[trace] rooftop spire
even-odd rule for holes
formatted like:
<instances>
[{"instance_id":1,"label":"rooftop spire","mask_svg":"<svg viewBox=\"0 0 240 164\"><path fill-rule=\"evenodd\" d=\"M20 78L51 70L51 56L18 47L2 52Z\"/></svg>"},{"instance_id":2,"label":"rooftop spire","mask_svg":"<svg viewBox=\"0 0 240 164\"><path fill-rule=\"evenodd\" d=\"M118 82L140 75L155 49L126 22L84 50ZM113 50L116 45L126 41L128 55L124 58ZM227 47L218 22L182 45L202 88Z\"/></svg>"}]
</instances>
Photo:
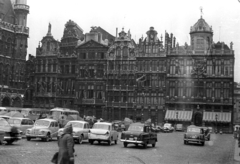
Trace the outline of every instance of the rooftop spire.
<instances>
[{"instance_id":1,"label":"rooftop spire","mask_svg":"<svg viewBox=\"0 0 240 164\"><path fill-rule=\"evenodd\" d=\"M203 12L203 8L204 7L200 6L201 17L202 19Z\"/></svg>"},{"instance_id":2,"label":"rooftop spire","mask_svg":"<svg viewBox=\"0 0 240 164\"><path fill-rule=\"evenodd\" d=\"M52 36L51 31L51 24L49 23L47 36Z\"/></svg>"}]
</instances>

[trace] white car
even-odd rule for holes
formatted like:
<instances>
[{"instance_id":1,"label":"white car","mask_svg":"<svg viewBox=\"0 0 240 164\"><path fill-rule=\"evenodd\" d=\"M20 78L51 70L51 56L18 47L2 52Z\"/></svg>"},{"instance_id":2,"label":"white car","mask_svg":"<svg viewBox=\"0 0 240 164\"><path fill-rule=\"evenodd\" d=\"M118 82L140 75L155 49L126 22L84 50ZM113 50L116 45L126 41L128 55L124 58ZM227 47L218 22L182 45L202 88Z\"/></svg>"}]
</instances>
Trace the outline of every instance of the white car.
<instances>
[{"instance_id":1,"label":"white car","mask_svg":"<svg viewBox=\"0 0 240 164\"><path fill-rule=\"evenodd\" d=\"M98 122L93 125L92 129L89 130L89 134L88 139L89 137L89 143L92 144L95 142L93 141L99 141L97 142L101 143L101 141L107 142L109 146L114 141L115 144L117 144L118 138L118 133L114 128L112 123L104 122Z\"/></svg>"},{"instance_id":2,"label":"white car","mask_svg":"<svg viewBox=\"0 0 240 164\"><path fill-rule=\"evenodd\" d=\"M173 132L174 130L174 128L171 123L165 123L163 127L163 132Z\"/></svg>"},{"instance_id":3,"label":"white car","mask_svg":"<svg viewBox=\"0 0 240 164\"><path fill-rule=\"evenodd\" d=\"M40 138L45 141L49 141L53 138L58 136L57 135L59 129L59 125L57 121L52 119L38 119L40 120L36 120L33 127L28 129L27 129L26 133L26 137L27 141L29 141L33 138Z\"/></svg>"},{"instance_id":4,"label":"white car","mask_svg":"<svg viewBox=\"0 0 240 164\"><path fill-rule=\"evenodd\" d=\"M75 141L78 141L76 142L80 144L84 141L82 140L87 140L88 138L88 134L90 127L88 122L84 121L74 120L75 121L70 121L64 126L69 126L67 125L71 124L73 128L73 137ZM63 133L64 128L62 128L58 130L58 137L60 137Z\"/></svg>"}]
</instances>

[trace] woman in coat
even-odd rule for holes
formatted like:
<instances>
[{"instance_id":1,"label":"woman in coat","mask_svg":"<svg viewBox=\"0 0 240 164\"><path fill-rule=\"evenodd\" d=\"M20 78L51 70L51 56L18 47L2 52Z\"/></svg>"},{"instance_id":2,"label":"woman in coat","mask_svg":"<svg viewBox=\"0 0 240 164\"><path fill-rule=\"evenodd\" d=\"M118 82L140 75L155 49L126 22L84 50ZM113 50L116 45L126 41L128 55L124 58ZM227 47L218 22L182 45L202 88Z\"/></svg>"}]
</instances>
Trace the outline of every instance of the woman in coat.
<instances>
[{"instance_id":1,"label":"woman in coat","mask_svg":"<svg viewBox=\"0 0 240 164\"><path fill-rule=\"evenodd\" d=\"M69 126L65 127L63 133L60 137L58 141L59 150L58 157L58 164L74 164L74 140L72 135L73 129L71 123Z\"/></svg>"}]
</instances>

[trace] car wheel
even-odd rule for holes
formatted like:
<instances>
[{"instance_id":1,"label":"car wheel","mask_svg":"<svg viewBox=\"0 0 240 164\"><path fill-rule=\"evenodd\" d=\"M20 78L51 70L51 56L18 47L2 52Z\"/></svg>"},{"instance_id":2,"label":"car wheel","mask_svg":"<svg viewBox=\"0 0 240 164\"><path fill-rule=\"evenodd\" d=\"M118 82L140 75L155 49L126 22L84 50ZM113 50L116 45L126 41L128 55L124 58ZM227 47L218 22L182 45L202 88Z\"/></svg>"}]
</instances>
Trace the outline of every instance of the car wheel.
<instances>
[{"instance_id":1,"label":"car wheel","mask_svg":"<svg viewBox=\"0 0 240 164\"><path fill-rule=\"evenodd\" d=\"M94 141L93 140L89 140L89 142L92 146Z\"/></svg>"},{"instance_id":2,"label":"car wheel","mask_svg":"<svg viewBox=\"0 0 240 164\"><path fill-rule=\"evenodd\" d=\"M153 142L152 147L155 147L156 143L154 143Z\"/></svg>"},{"instance_id":3,"label":"car wheel","mask_svg":"<svg viewBox=\"0 0 240 164\"><path fill-rule=\"evenodd\" d=\"M101 141L98 141L98 144L101 144Z\"/></svg>"},{"instance_id":4,"label":"car wheel","mask_svg":"<svg viewBox=\"0 0 240 164\"><path fill-rule=\"evenodd\" d=\"M188 143L188 142L184 140L184 144L187 145Z\"/></svg>"},{"instance_id":5,"label":"car wheel","mask_svg":"<svg viewBox=\"0 0 240 164\"><path fill-rule=\"evenodd\" d=\"M11 145L14 141L13 140L10 140L6 142L8 143L6 144Z\"/></svg>"},{"instance_id":6,"label":"car wheel","mask_svg":"<svg viewBox=\"0 0 240 164\"><path fill-rule=\"evenodd\" d=\"M146 149L147 148L147 144L143 144L143 148Z\"/></svg>"},{"instance_id":7,"label":"car wheel","mask_svg":"<svg viewBox=\"0 0 240 164\"><path fill-rule=\"evenodd\" d=\"M32 139L30 137L26 137L27 141L30 141Z\"/></svg>"},{"instance_id":8,"label":"car wheel","mask_svg":"<svg viewBox=\"0 0 240 164\"><path fill-rule=\"evenodd\" d=\"M204 146L205 145L205 141L204 143L203 141L201 145Z\"/></svg>"},{"instance_id":9,"label":"car wheel","mask_svg":"<svg viewBox=\"0 0 240 164\"><path fill-rule=\"evenodd\" d=\"M123 143L124 147L127 147L128 143L126 142Z\"/></svg>"},{"instance_id":10,"label":"car wheel","mask_svg":"<svg viewBox=\"0 0 240 164\"><path fill-rule=\"evenodd\" d=\"M117 138L115 141L115 144L117 144Z\"/></svg>"},{"instance_id":11,"label":"car wheel","mask_svg":"<svg viewBox=\"0 0 240 164\"><path fill-rule=\"evenodd\" d=\"M108 141L108 145L111 145L112 140L111 139Z\"/></svg>"},{"instance_id":12,"label":"car wheel","mask_svg":"<svg viewBox=\"0 0 240 164\"><path fill-rule=\"evenodd\" d=\"M45 139L46 142L49 142L51 140L51 136L50 133L48 133Z\"/></svg>"},{"instance_id":13,"label":"car wheel","mask_svg":"<svg viewBox=\"0 0 240 164\"><path fill-rule=\"evenodd\" d=\"M78 140L77 141L78 144L82 144L83 140L83 135L80 135Z\"/></svg>"}]
</instances>

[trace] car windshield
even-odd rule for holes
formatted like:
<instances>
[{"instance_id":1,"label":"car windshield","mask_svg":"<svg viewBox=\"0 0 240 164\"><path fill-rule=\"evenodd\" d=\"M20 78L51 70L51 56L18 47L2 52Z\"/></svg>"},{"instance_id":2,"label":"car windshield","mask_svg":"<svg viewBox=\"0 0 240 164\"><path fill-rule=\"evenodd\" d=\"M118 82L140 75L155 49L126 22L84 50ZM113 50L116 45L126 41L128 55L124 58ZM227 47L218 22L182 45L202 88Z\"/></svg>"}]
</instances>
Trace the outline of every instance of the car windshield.
<instances>
[{"instance_id":1,"label":"car windshield","mask_svg":"<svg viewBox=\"0 0 240 164\"><path fill-rule=\"evenodd\" d=\"M187 132L191 132L200 133L200 128L188 128Z\"/></svg>"},{"instance_id":2,"label":"car windshield","mask_svg":"<svg viewBox=\"0 0 240 164\"><path fill-rule=\"evenodd\" d=\"M50 123L49 121L45 120L37 120L34 125L35 126L39 126L48 127Z\"/></svg>"},{"instance_id":3,"label":"car windshield","mask_svg":"<svg viewBox=\"0 0 240 164\"><path fill-rule=\"evenodd\" d=\"M83 128L83 126L84 124L80 122L69 122L65 125L67 126L71 124L73 128Z\"/></svg>"},{"instance_id":4,"label":"car windshield","mask_svg":"<svg viewBox=\"0 0 240 164\"><path fill-rule=\"evenodd\" d=\"M10 125L20 125L21 124L21 120L19 119L9 119L8 122Z\"/></svg>"},{"instance_id":5,"label":"car windshield","mask_svg":"<svg viewBox=\"0 0 240 164\"><path fill-rule=\"evenodd\" d=\"M94 124L93 129L101 129L110 130L110 125L104 124Z\"/></svg>"},{"instance_id":6,"label":"car windshield","mask_svg":"<svg viewBox=\"0 0 240 164\"><path fill-rule=\"evenodd\" d=\"M133 125L131 126L130 126L128 130L131 131L138 131L142 132L143 130L143 126L139 126Z\"/></svg>"},{"instance_id":7,"label":"car windshield","mask_svg":"<svg viewBox=\"0 0 240 164\"><path fill-rule=\"evenodd\" d=\"M4 119L0 119L0 126L3 127L9 126L9 123Z\"/></svg>"}]
</instances>

